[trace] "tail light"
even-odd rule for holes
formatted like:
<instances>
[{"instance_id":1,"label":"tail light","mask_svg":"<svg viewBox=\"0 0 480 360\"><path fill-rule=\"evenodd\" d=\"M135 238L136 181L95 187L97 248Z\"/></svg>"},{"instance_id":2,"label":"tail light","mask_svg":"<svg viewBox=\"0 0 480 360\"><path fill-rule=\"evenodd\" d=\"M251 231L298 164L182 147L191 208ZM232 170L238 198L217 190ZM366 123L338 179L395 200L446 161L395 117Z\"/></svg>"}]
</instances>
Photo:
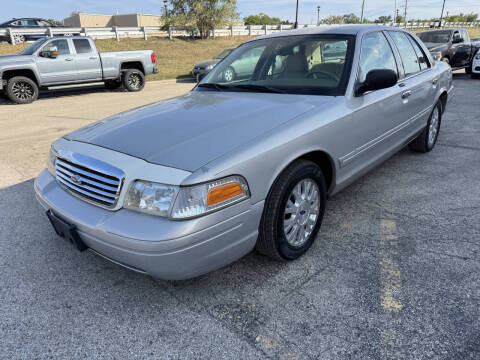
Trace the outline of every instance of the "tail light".
<instances>
[{"instance_id":1,"label":"tail light","mask_svg":"<svg viewBox=\"0 0 480 360\"><path fill-rule=\"evenodd\" d=\"M152 64L155 64L156 62L156 57L155 53L152 53L151 56L151 60Z\"/></svg>"}]
</instances>

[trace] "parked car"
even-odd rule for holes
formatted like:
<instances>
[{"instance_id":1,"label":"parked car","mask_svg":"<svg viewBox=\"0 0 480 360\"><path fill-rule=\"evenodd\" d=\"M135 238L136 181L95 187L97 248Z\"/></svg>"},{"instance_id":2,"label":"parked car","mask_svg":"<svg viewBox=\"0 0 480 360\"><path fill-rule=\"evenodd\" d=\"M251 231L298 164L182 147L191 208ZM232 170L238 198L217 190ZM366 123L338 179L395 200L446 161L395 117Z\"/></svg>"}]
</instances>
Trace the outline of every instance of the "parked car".
<instances>
[{"instance_id":1,"label":"parked car","mask_svg":"<svg viewBox=\"0 0 480 360\"><path fill-rule=\"evenodd\" d=\"M480 47L479 43L471 43L467 29L445 29L443 30L438 30L423 32L418 35L430 51L435 60L446 62L454 69L464 69L469 75L472 71L472 61L476 53Z\"/></svg>"},{"instance_id":2,"label":"parked car","mask_svg":"<svg viewBox=\"0 0 480 360\"><path fill-rule=\"evenodd\" d=\"M122 85L129 91L133 92L142 90L145 84L145 76L157 72L155 53L151 50L98 53L94 42L90 37L77 36L69 38L42 38L33 43L18 55L0 56L0 91L3 89L10 100L18 104L26 104L35 101L38 97L40 88L46 88L54 86L88 83L104 81L107 88L112 89L118 88Z\"/></svg>"},{"instance_id":3,"label":"parked car","mask_svg":"<svg viewBox=\"0 0 480 360\"><path fill-rule=\"evenodd\" d=\"M36 194L57 233L82 250L88 249L120 265L162 279L186 279L217 269L247 254L255 247L262 253L278 260L295 260L305 253L316 239L328 199L408 144L413 151L428 152L435 147L446 102L453 94L451 67L442 62L435 62L422 42L414 35L398 28L364 25L311 28L282 32L256 38L240 46L219 64L188 94L111 117L78 130L54 142L48 160L48 168L34 181ZM248 55L255 64L249 72L228 81L224 73ZM341 49L346 43L343 58L325 59L321 51L328 45Z\"/></svg>"},{"instance_id":4,"label":"parked car","mask_svg":"<svg viewBox=\"0 0 480 360\"><path fill-rule=\"evenodd\" d=\"M47 20L39 18L21 18L15 19L16 18L0 24L0 28L25 29L49 28L66 27ZM40 34L14 34L14 39L16 44L21 43L28 41L35 41L45 36L46 35ZM10 42L10 36L0 36L0 41L6 41ZM73 34L66 34L68 35L74 35Z\"/></svg>"},{"instance_id":5,"label":"parked car","mask_svg":"<svg viewBox=\"0 0 480 360\"><path fill-rule=\"evenodd\" d=\"M223 50L213 58L194 65L194 67L192 71L192 75L196 78L198 82L204 78L206 74L212 70L217 64L232 52L235 48L228 48Z\"/></svg>"}]
</instances>

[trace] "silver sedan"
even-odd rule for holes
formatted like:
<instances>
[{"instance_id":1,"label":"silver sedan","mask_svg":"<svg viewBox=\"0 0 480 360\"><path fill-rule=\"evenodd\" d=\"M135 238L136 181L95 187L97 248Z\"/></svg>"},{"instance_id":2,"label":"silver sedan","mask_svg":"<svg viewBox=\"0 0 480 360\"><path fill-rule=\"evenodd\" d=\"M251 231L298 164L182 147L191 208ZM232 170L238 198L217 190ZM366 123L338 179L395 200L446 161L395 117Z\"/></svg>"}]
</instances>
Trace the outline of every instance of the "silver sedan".
<instances>
[{"instance_id":1,"label":"silver sedan","mask_svg":"<svg viewBox=\"0 0 480 360\"><path fill-rule=\"evenodd\" d=\"M56 141L52 146L47 168L35 181L35 191L56 232L80 250L90 250L120 265L163 279L185 279L200 275L231 263L256 248L260 253L282 261L295 260L308 250L317 237L325 211L327 199L408 144L413 151L427 153L435 147L447 101L453 94L451 69L448 65L434 60L417 36L403 30L377 26L336 26L287 31L257 38L240 46L219 64L189 94L116 115L78 130ZM246 59L254 65L233 77L227 75Z\"/></svg>"}]
</instances>

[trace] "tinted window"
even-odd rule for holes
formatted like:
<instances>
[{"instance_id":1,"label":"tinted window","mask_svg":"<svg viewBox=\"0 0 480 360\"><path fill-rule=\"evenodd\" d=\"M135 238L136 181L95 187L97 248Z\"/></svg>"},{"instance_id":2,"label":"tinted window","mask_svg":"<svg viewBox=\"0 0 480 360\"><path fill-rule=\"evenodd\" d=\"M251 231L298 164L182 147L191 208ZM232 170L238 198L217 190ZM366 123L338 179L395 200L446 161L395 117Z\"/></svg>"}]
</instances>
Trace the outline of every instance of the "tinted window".
<instances>
[{"instance_id":1,"label":"tinted window","mask_svg":"<svg viewBox=\"0 0 480 360\"><path fill-rule=\"evenodd\" d=\"M446 31L433 31L421 33L420 32L419 36L422 41L426 43L448 43L452 34L452 32L448 30L444 30Z\"/></svg>"},{"instance_id":2,"label":"tinted window","mask_svg":"<svg viewBox=\"0 0 480 360\"><path fill-rule=\"evenodd\" d=\"M46 21L41 20L37 20L38 25L44 27L50 27L53 25L51 24Z\"/></svg>"},{"instance_id":3,"label":"tinted window","mask_svg":"<svg viewBox=\"0 0 480 360\"><path fill-rule=\"evenodd\" d=\"M416 73L420 71L420 67L418 58L416 53L413 47L406 34L396 31L389 32L390 33L399 51L402 61L405 73L405 77Z\"/></svg>"},{"instance_id":4,"label":"tinted window","mask_svg":"<svg viewBox=\"0 0 480 360\"><path fill-rule=\"evenodd\" d=\"M67 40L55 40L50 42L42 48L42 52L50 52L55 51L55 47L57 52L58 51L60 55L66 55L70 54L70 51Z\"/></svg>"},{"instance_id":5,"label":"tinted window","mask_svg":"<svg viewBox=\"0 0 480 360\"><path fill-rule=\"evenodd\" d=\"M363 83L368 72L375 69L389 69L394 71L398 75L397 65L391 48L384 34L380 32L374 32L364 36L361 49L361 56L359 66L358 82Z\"/></svg>"},{"instance_id":6,"label":"tinted window","mask_svg":"<svg viewBox=\"0 0 480 360\"><path fill-rule=\"evenodd\" d=\"M92 52L92 48L91 48L89 40L85 39L74 39L73 41L77 54L89 53Z\"/></svg>"},{"instance_id":7,"label":"tinted window","mask_svg":"<svg viewBox=\"0 0 480 360\"><path fill-rule=\"evenodd\" d=\"M428 59L424 52L415 40L409 34L408 37L414 49L418 59L419 59L419 63L421 70L424 70L430 67L429 62L428 64Z\"/></svg>"}]
</instances>

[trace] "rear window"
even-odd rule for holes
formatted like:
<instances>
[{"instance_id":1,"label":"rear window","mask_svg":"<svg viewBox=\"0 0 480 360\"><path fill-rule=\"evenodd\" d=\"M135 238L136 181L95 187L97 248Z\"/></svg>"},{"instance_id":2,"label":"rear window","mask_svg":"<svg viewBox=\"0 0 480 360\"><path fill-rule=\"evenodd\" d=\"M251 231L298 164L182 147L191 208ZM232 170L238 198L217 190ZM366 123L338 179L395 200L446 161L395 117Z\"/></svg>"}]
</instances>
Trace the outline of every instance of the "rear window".
<instances>
[{"instance_id":1,"label":"rear window","mask_svg":"<svg viewBox=\"0 0 480 360\"><path fill-rule=\"evenodd\" d=\"M73 41L77 54L91 53L92 51L92 49L89 40L85 39L74 39Z\"/></svg>"}]
</instances>

